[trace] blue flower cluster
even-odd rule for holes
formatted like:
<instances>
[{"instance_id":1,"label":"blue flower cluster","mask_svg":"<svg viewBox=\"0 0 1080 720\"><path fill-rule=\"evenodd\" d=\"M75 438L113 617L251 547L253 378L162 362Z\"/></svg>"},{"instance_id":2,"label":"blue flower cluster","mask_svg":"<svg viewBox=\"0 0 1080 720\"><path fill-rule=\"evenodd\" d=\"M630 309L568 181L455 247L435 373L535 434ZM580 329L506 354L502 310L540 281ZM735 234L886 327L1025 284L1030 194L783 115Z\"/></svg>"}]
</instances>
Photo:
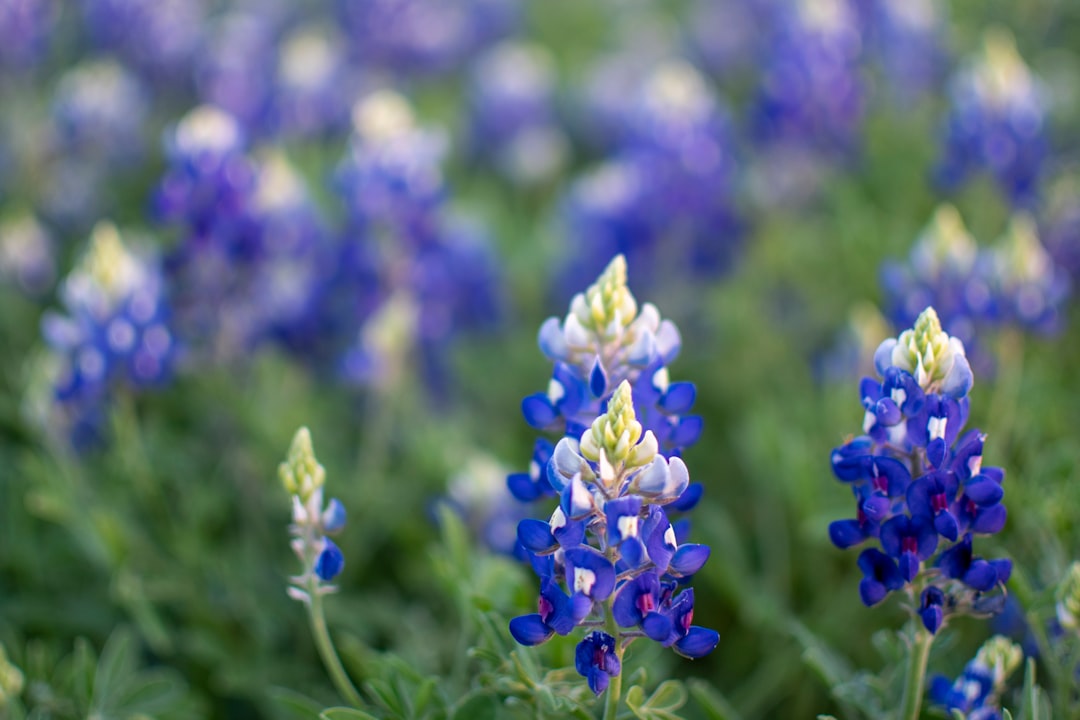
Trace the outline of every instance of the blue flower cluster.
<instances>
[{"instance_id":1,"label":"blue flower cluster","mask_svg":"<svg viewBox=\"0 0 1080 720\"><path fill-rule=\"evenodd\" d=\"M856 500L856 517L831 523L829 537L842 550L875 539L881 546L864 549L857 560L863 575L859 595L867 606L878 604L892 591L905 590L917 603L915 610L930 633L937 633L949 614L993 611L1002 597L993 593L1009 579L1012 567L1009 559L985 560L973 555L972 536L994 534L1004 526L1007 514L1002 502L1004 470L981 465L985 435L975 429L961 434L969 413L968 393L974 379L961 342L943 332L934 308L926 308L912 328L882 343L875 355L875 365L882 379L864 378L859 387L865 414L863 433L832 451L831 464L837 478L849 485Z\"/></svg>"},{"instance_id":2,"label":"blue flower cluster","mask_svg":"<svg viewBox=\"0 0 1080 720\"><path fill-rule=\"evenodd\" d=\"M946 188L955 188L976 170L988 172L1015 206L1031 208L1038 197L1039 184L1048 152L1046 133L1046 91L1021 58L1011 35L1004 28L986 32L981 55L960 71L953 80L951 90L951 106L944 132L942 156L937 171L938 180Z\"/></svg>"},{"instance_id":3,"label":"blue flower cluster","mask_svg":"<svg viewBox=\"0 0 1080 720\"><path fill-rule=\"evenodd\" d=\"M695 399L690 383L669 383L666 366L680 345L676 328L648 304L640 311L626 284L626 260L618 255L592 287L575 297L564 324L550 318L540 331L540 346L557 364L548 392L525 397L522 408L532 426L566 433L554 447L538 443L531 472L509 476L508 487L523 501L554 494L560 501L549 520L525 519L518 525L518 538L542 581L537 613L516 617L510 624L511 634L523 645L536 645L556 634L566 635L579 626L598 628L577 645L576 667L598 695L620 671L624 649L635 638L648 637L690 659L710 653L720 639L715 631L692 625L694 590L678 589L709 559L709 547L681 542L667 513L690 509L701 496L700 486L692 486L678 449L696 440L701 420L683 416Z\"/></svg>"},{"instance_id":4,"label":"blue flower cluster","mask_svg":"<svg viewBox=\"0 0 1080 720\"><path fill-rule=\"evenodd\" d=\"M999 704L999 697L1004 689L1006 679L1019 665L1023 657L1022 649L1003 636L995 636L986 642L956 680L952 681L940 674L931 680L929 694L932 701L950 713L959 713L968 720L1002 720L1003 716Z\"/></svg>"},{"instance_id":5,"label":"blue flower cluster","mask_svg":"<svg viewBox=\"0 0 1080 720\"><path fill-rule=\"evenodd\" d=\"M303 565L302 573L291 578L288 594L299 601L310 603L313 595L333 592L336 588L329 584L344 568L344 556L340 549L328 536L340 531L346 523L346 512L342 503L335 498L324 505L323 494L325 471L315 456L308 428L300 428L294 436L286 461L279 466L279 476L285 488L292 496L291 546Z\"/></svg>"},{"instance_id":6,"label":"blue flower cluster","mask_svg":"<svg viewBox=\"0 0 1080 720\"><path fill-rule=\"evenodd\" d=\"M936 308L942 321L964 344L973 361L982 369L986 365L979 350L978 337L993 328L1016 327L1042 333L1056 332L1060 327L1061 309L1070 289L1066 272L1058 268L1040 242L1034 220L1024 212L1015 214L1002 237L992 246L981 248L965 227L962 218L952 205L941 205L916 241L907 263L885 263L881 272L886 312L896 326L909 327L922 309L930 305Z\"/></svg>"},{"instance_id":7,"label":"blue flower cluster","mask_svg":"<svg viewBox=\"0 0 1080 720\"><path fill-rule=\"evenodd\" d=\"M568 189L563 211L573 255L558 275L564 290L575 291L594 277L611 256L622 254L641 274L639 280L646 285L666 277L687 276L712 279L729 267L743 229L735 208L736 169L733 132L726 109L710 90L705 79L691 66L683 62L672 61L658 65L644 78L633 77L634 86L610 111L617 117L610 129L612 152L604 163L589 170Z\"/></svg>"},{"instance_id":8,"label":"blue flower cluster","mask_svg":"<svg viewBox=\"0 0 1080 720\"><path fill-rule=\"evenodd\" d=\"M103 222L96 227L81 263L65 280L60 292L67 314L48 313L42 318L43 333L59 363L53 383L53 393L75 447L85 447L101 440L111 395L121 386L134 390L161 385L172 375L177 349L170 326L169 308L163 297L161 280L153 263L135 256L125 248L116 227Z\"/></svg>"}]
</instances>

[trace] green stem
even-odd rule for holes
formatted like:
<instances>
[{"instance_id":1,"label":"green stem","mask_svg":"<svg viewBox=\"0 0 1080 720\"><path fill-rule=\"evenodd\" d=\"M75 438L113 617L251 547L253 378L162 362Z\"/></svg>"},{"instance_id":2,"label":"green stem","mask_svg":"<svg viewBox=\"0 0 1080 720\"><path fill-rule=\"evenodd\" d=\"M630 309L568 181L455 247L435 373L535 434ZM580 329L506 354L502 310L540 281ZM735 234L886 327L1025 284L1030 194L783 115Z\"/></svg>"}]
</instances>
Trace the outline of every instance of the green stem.
<instances>
[{"instance_id":1,"label":"green stem","mask_svg":"<svg viewBox=\"0 0 1080 720\"><path fill-rule=\"evenodd\" d=\"M335 649L327 628L322 603L322 595L318 592L317 581L309 584L308 590L310 597L310 602L308 606L311 628L318 652L337 690L353 707L361 708L365 705L359 693L348 676Z\"/></svg>"},{"instance_id":2,"label":"green stem","mask_svg":"<svg viewBox=\"0 0 1080 720\"><path fill-rule=\"evenodd\" d=\"M620 665L620 673L609 678L609 685L606 691L605 706L603 720L616 720L621 696L621 683L623 672L622 663L625 650L620 637L617 623L615 621L611 608L612 599L606 607L606 632L615 640L615 653Z\"/></svg>"},{"instance_id":3,"label":"green stem","mask_svg":"<svg viewBox=\"0 0 1080 720\"><path fill-rule=\"evenodd\" d=\"M906 675L900 720L919 720L921 709L921 704L923 699L926 673L930 649L935 637L921 626L917 626L914 643L912 648Z\"/></svg>"}]
</instances>

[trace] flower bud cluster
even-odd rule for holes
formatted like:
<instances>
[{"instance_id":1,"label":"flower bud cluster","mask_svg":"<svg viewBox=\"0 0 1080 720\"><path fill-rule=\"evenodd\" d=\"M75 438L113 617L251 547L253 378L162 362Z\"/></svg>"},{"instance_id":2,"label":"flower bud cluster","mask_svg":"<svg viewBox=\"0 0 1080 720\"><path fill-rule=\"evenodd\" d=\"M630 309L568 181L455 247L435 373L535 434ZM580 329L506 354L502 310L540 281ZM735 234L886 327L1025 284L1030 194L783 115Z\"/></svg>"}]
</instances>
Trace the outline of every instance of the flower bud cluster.
<instances>
[{"instance_id":1,"label":"flower bud cluster","mask_svg":"<svg viewBox=\"0 0 1080 720\"><path fill-rule=\"evenodd\" d=\"M1056 611L1058 622L1062 628L1080 635L1080 562L1074 562L1069 567L1064 578L1059 585L1056 592Z\"/></svg>"},{"instance_id":2,"label":"flower bud cluster","mask_svg":"<svg viewBox=\"0 0 1080 720\"><path fill-rule=\"evenodd\" d=\"M563 329L549 320L541 334L541 345L561 358L568 376L580 383L579 392L592 392L591 407L600 408L591 423L580 422L584 415L580 405L561 425L569 432L554 447L538 445L532 475L511 475L508 484L518 497L536 499L526 493L542 482L547 494L555 494L560 501L548 520L525 519L518 526L518 540L541 579L538 612L512 619L509 631L523 646L543 643L555 634L567 635L577 627L598 628L577 645L576 666L597 695L620 673L623 650L634 638L647 637L687 657L696 658L711 652L720 639L716 631L692 625L694 589L677 590L708 561L709 547L684 542L686 525L672 525L668 512L690 510L700 497L700 486L691 486L686 466L678 455L665 456L655 432L640 421L636 408L641 406L629 366L608 366L622 379L609 393L602 358L620 358L626 343L656 344L650 328L637 326L637 305L625 286L625 262L618 256L593 287L576 298ZM588 381L582 369L588 357L595 357Z\"/></svg>"},{"instance_id":3,"label":"flower bud cluster","mask_svg":"<svg viewBox=\"0 0 1080 720\"><path fill-rule=\"evenodd\" d=\"M918 596L915 610L930 633L936 633L950 614L996 612L1002 596L994 593L1008 580L1013 565L1006 559L987 561L972 554L972 536L999 532L1008 516L1002 503L1004 470L981 465L985 435L974 429L960 435L969 413L968 393L973 379L961 342L943 331L933 307L925 309L912 328L882 343L875 355L875 364L882 379L864 378L859 389L864 409L863 434L832 450L832 468L837 478L849 485L856 500L856 517L831 523L829 537L841 550L873 540L881 545L863 550L857 562L864 575L859 595L868 607L877 604L893 591L906 589L910 597Z\"/></svg>"},{"instance_id":4,"label":"flower bud cluster","mask_svg":"<svg viewBox=\"0 0 1080 720\"><path fill-rule=\"evenodd\" d=\"M289 596L308 603L313 592L322 594L333 592L336 588L329 584L343 569L344 557L340 549L328 536L336 533L344 527L347 514L342 503L334 497L324 505L323 487L325 482L325 471L315 456L308 428L300 428L295 435L290 447L286 461L279 465L278 473L284 487L292 496L292 522L289 529L292 537L290 545L303 565L302 573L290 579Z\"/></svg>"}]
</instances>

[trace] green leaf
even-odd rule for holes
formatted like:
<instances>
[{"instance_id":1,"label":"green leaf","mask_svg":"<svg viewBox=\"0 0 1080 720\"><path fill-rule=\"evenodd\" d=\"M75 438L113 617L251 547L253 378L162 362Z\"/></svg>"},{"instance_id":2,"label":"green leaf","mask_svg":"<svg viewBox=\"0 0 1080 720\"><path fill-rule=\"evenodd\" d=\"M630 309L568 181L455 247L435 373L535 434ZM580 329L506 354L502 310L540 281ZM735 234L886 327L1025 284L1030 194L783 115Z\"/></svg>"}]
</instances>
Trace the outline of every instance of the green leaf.
<instances>
[{"instance_id":1,"label":"green leaf","mask_svg":"<svg viewBox=\"0 0 1080 720\"><path fill-rule=\"evenodd\" d=\"M153 716L169 709L184 696L184 685L170 673L165 671L144 671L133 678L117 701L117 708L121 713L130 715L139 714Z\"/></svg>"},{"instance_id":2,"label":"green leaf","mask_svg":"<svg viewBox=\"0 0 1080 720\"><path fill-rule=\"evenodd\" d=\"M118 628L109 637L102 652L94 678L91 705L93 711L100 712L109 709L119 708L123 687L136 672L137 665L135 638L132 632L125 628Z\"/></svg>"},{"instance_id":3,"label":"green leaf","mask_svg":"<svg viewBox=\"0 0 1080 720\"><path fill-rule=\"evenodd\" d=\"M320 720L378 720L375 716L357 709L345 707L335 707L326 710L319 714Z\"/></svg>"},{"instance_id":4,"label":"green leaf","mask_svg":"<svg viewBox=\"0 0 1080 720\"><path fill-rule=\"evenodd\" d=\"M1024 686L1022 692L1022 706L1017 720L1052 720L1052 710L1049 699L1036 682L1036 667L1034 658L1028 658L1026 664Z\"/></svg>"},{"instance_id":5,"label":"green leaf","mask_svg":"<svg viewBox=\"0 0 1080 720\"><path fill-rule=\"evenodd\" d=\"M467 695L455 709L452 716L452 720L497 720L499 705L497 699L488 692L476 692L471 695Z\"/></svg>"},{"instance_id":6,"label":"green leaf","mask_svg":"<svg viewBox=\"0 0 1080 720\"><path fill-rule=\"evenodd\" d=\"M688 683L691 696L712 720L741 720L741 716L724 696L709 684L696 678Z\"/></svg>"},{"instance_id":7,"label":"green leaf","mask_svg":"<svg viewBox=\"0 0 1080 720\"><path fill-rule=\"evenodd\" d=\"M673 712L683 706L688 698L688 691L681 681L673 680L668 680L659 685L646 704L654 710L664 712Z\"/></svg>"},{"instance_id":8,"label":"green leaf","mask_svg":"<svg viewBox=\"0 0 1080 720\"><path fill-rule=\"evenodd\" d=\"M645 701L645 694L643 689L639 685L634 685L627 691L625 698L625 702L634 714L639 716L638 711Z\"/></svg>"},{"instance_id":9,"label":"green leaf","mask_svg":"<svg viewBox=\"0 0 1080 720\"><path fill-rule=\"evenodd\" d=\"M314 720L320 717L323 705L313 699L287 688L279 687L271 687L268 691L269 698L274 707L278 712L276 716L284 720Z\"/></svg>"}]
</instances>

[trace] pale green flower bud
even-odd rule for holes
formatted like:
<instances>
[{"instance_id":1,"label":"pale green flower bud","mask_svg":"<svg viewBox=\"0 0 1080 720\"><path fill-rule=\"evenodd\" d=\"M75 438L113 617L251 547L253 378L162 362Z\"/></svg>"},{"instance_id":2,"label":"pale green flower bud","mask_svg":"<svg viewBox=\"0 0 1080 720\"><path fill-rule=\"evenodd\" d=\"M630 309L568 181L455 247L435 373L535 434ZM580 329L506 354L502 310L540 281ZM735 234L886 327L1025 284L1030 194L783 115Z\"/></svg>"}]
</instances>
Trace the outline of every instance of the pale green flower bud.
<instances>
[{"instance_id":1,"label":"pale green flower bud","mask_svg":"<svg viewBox=\"0 0 1080 720\"><path fill-rule=\"evenodd\" d=\"M302 426L296 433L291 444L286 461L280 464L278 470L279 476L287 492L297 496L305 504L314 492L323 487L325 480L325 470L316 459L309 430Z\"/></svg>"},{"instance_id":2,"label":"pale green flower bud","mask_svg":"<svg viewBox=\"0 0 1080 720\"><path fill-rule=\"evenodd\" d=\"M1022 97L1032 92L1036 82L1029 69L1017 50L1014 37L1008 29L999 26L988 29L984 34L982 53L974 69L975 82L979 95L993 107L1007 106L1013 98Z\"/></svg>"},{"instance_id":3,"label":"pale green flower bud","mask_svg":"<svg viewBox=\"0 0 1080 720\"><path fill-rule=\"evenodd\" d=\"M1039 240L1035 222L1031 216L1025 213L1020 213L1013 216L1005 233L998 242L994 255L994 267L996 275L1007 288L1026 283L1042 283L1051 281L1053 264L1049 255Z\"/></svg>"},{"instance_id":4,"label":"pale green flower bud","mask_svg":"<svg viewBox=\"0 0 1080 720\"><path fill-rule=\"evenodd\" d=\"M995 693L1003 689L1006 680L1019 666L1023 659L1023 652L1021 647L1005 636L995 635L985 642L976 655L975 662L981 665L989 671L994 679Z\"/></svg>"},{"instance_id":5,"label":"pale green flower bud","mask_svg":"<svg viewBox=\"0 0 1080 720\"><path fill-rule=\"evenodd\" d=\"M975 239L968 231L957 209L949 204L942 204L936 209L932 219L922 232L912 252L912 263L919 276L936 277L945 272L964 274L970 271L976 260L978 249Z\"/></svg>"},{"instance_id":6,"label":"pale green flower bud","mask_svg":"<svg viewBox=\"0 0 1080 720\"><path fill-rule=\"evenodd\" d=\"M631 468L644 466L654 459L658 451L658 443L651 431L643 433L643 428L636 418L630 384L624 380L618 387L609 402L607 412L597 418L581 438L580 449L582 455L591 461L608 463L615 468Z\"/></svg>"},{"instance_id":7,"label":"pale green flower bud","mask_svg":"<svg viewBox=\"0 0 1080 720\"><path fill-rule=\"evenodd\" d=\"M1063 628L1080 633L1080 562L1075 562L1070 565L1056 591L1056 605L1058 621Z\"/></svg>"},{"instance_id":8,"label":"pale green flower bud","mask_svg":"<svg viewBox=\"0 0 1080 720\"><path fill-rule=\"evenodd\" d=\"M970 371L962 342L943 331L937 313L932 307L928 307L918 317L913 328L901 333L891 351L891 364L911 373L925 392L949 391L951 385L962 384L964 394L970 385ZM964 378L963 383L955 379L961 374Z\"/></svg>"},{"instance_id":9,"label":"pale green flower bud","mask_svg":"<svg viewBox=\"0 0 1080 720\"><path fill-rule=\"evenodd\" d=\"M594 284L589 287L583 295L576 296L572 301L571 310L577 321L585 328L605 338L617 335L634 320L637 314L637 303L627 286L627 268L625 258L622 254L615 256Z\"/></svg>"}]
</instances>

